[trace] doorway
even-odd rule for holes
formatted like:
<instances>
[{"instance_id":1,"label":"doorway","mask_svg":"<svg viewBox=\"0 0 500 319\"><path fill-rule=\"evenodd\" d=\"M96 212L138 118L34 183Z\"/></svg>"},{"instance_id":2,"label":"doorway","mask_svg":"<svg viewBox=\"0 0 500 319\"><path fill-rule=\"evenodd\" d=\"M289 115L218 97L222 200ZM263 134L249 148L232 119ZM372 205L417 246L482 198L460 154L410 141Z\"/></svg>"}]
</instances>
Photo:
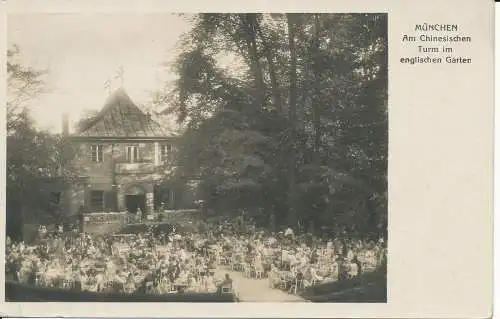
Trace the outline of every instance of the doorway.
<instances>
[{"instance_id":1,"label":"doorway","mask_svg":"<svg viewBox=\"0 0 500 319\"><path fill-rule=\"evenodd\" d=\"M139 207L143 213L145 212L146 208L146 199L144 194L140 195L125 195L126 207L128 211L129 212L134 214L138 211Z\"/></svg>"},{"instance_id":2,"label":"doorway","mask_svg":"<svg viewBox=\"0 0 500 319\"><path fill-rule=\"evenodd\" d=\"M126 191L125 196L125 203L127 210L131 213L135 214L138 210L139 208L144 214L146 211L146 199L145 192L143 188L138 186L133 186Z\"/></svg>"},{"instance_id":3,"label":"doorway","mask_svg":"<svg viewBox=\"0 0 500 319\"><path fill-rule=\"evenodd\" d=\"M174 209L175 207L174 199L173 194L173 190L164 185L156 185L154 188L154 206L156 210L163 210Z\"/></svg>"}]
</instances>

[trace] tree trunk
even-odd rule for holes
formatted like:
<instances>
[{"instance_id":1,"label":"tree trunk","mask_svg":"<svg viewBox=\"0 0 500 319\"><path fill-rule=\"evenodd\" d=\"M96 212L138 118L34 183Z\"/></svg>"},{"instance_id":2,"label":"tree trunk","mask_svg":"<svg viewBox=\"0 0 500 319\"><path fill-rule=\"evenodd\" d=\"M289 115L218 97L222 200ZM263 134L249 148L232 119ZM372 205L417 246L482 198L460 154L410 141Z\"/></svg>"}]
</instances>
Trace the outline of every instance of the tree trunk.
<instances>
[{"instance_id":1,"label":"tree trunk","mask_svg":"<svg viewBox=\"0 0 500 319\"><path fill-rule=\"evenodd\" d=\"M297 55L295 43L295 31L296 26L294 22L294 14L287 14L288 34L288 38L290 53L290 59L289 80L290 84L289 91L289 119L291 124L289 141L290 143L290 152L288 170L288 192L289 224L291 225L295 224L297 217L297 213L295 208L296 180L296 133L297 125L296 121L297 113L296 115L297 91Z\"/></svg>"},{"instance_id":2,"label":"tree trunk","mask_svg":"<svg viewBox=\"0 0 500 319\"><path fill-rule=\"evenodd\" d=\"M314 161L316 165L320 165L321 147L321 88L321 69L322 67L319 43L320 31L320 22L318 14L314 14L314 38L312 51L313 59L314 87L313 112L314 140Z\"/></svg>"},{"instance_id":3,"label":"tree trunk","mask_svg":"<svg viewBox=\"0 0 500 319\"><path fill-rule=\"evenodd\" d=\"M258 22L257 18L257 14L252 13L250 14L242 14L241 19L245 29L246 37L245 39L249 56L251 66L251 70L254 77L254 101L255 105L258 110L262 108L264 103L265 95L265 85L263 80L263 76L262 67L260 63L260 56L258 51L256 39L257 33L257 26Z\"/></svg>"},{"instance_id":4,"label":"tree trunk","mask_svg":"<svg viewBox=\"0 0 500 319\"><path fill-rule=\"evenodd\" d=\"M259 24L257 22L256 27L259 35L261 39L264 52L267 61L269 66L269 72L271 83L271 89L275 106L278 113L283 114L283 105L280 90L280 86L277 79L275 63L272 53L270 45L268 40L263 33L261 29Z\"/></svg>"}]
</instances>

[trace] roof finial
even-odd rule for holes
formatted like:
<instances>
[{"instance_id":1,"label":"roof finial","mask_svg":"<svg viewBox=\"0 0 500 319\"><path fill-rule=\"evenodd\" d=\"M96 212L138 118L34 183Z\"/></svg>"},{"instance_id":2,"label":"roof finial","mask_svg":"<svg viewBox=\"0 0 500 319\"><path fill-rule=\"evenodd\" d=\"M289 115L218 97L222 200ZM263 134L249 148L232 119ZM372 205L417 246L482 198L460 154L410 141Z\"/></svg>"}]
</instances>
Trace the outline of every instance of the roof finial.
<instances>
[{"instance_id":1,"label":"roof finial","mask_svg":"<svg viewBox=\"0 0 500 319\"><path fill-rule=\"evenodd\" d=\"M108 94L111 94L111 83L109 79L109 78L104 82L104 86L105 88L108 92Z\"/></svg>"},{"instance_id":2,"label":"roof finial","mask_svg":"<svg viewBox=\"0 0 500 319\"><path fill-rule=\"evenodd\" d=\"M123 66L120 66L118 70L117 71L115 78L116 79L120 79L121 87L125 86L124 85L124 70Z\"/></svg>"}]
</instances>

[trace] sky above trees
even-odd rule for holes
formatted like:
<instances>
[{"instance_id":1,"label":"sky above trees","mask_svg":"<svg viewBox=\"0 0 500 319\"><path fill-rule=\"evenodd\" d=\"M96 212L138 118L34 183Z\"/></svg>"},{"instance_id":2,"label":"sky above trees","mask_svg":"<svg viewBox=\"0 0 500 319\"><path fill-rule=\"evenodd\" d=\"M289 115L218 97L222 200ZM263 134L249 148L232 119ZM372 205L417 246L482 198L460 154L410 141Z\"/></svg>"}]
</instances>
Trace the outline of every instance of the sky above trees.
<instances>
[{"instance_id":1,"label":"sky above trees","mask_svg":"<svg viewBox=\"0 0 500 319\"><path fill-rule=\"evenodd\" d=\"M183 18L170 14L88 14L28 14L26 15L10 15L8 21L8 46L17 45L20 51L19 58L22 65L47 70L46 82L48 91L30 102L31 114L40 128L46 128L54 132L61 132L61 115L65 112L69 113L70 121L75 123L86 110L100 109L109 93L104 84L110 78L112 88L120 86L120 81L114 78L121 65L124 69L124 86L131 98L138 104L148 104L152 99L152 93L164 87L166 82L176 78L164 65L177 56L177 43L180 35L189 29L189 23Z\"/></svg>"}]
</instances>

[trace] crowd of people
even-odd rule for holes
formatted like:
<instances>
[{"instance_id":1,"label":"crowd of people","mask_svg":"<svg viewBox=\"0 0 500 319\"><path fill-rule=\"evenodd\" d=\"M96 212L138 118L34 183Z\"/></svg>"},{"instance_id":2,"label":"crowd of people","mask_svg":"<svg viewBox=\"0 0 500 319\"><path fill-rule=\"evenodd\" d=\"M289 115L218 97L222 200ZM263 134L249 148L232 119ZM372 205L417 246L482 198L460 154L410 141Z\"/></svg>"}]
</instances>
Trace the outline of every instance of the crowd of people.
<instances>
[{"instance_id":1,"label":"crowd of people","mask_svg":"<svg viewBox=\"0 0 500 319\"><path fill-rule=\"evenodd\" d=\"M267 278L271 287L295 293L312 285L351 278L374 270L385 262L386 252L384 240L372 241L354 240L346 238L320 239L308 234L295 235L290 228L277 233L257 229L251 222L243 225L237 220L227 218L209 223L199 221L195 228L200 231L185 231L173 228L170 232L159 232L152 225L147 231L136 234L115 234L97 235L78 232L65 232L61 229L53 233L47 233L42 227L36 242L29 244L12 242L7 238L6 261L7 278L26 284L43 287L98 292L137 293L153 293L158 294L192 292L235 292L236 288L229 272L241 272L243 276L258 279Z\"/></svg>"}]
</instances>

